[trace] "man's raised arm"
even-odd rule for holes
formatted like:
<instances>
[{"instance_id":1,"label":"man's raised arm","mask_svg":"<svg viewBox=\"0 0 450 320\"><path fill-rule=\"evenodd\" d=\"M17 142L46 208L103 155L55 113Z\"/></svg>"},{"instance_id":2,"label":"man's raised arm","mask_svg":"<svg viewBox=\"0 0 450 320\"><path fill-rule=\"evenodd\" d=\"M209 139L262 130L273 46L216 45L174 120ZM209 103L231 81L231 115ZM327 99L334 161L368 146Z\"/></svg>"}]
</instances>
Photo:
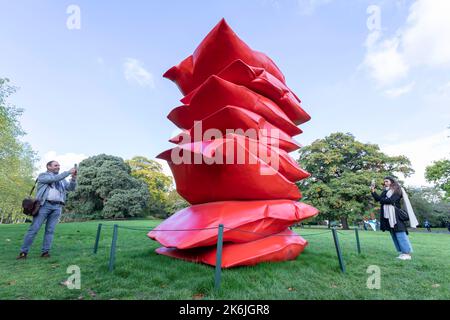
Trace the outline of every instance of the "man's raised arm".
<instances>
[{"instance_id":1,"label":"man's raised arm","mask_svg":"<svg viewBox=\"0 0 450 320\"><path fill-rule=\"evenodd\" d=\"M38 182L45 184L50 184L54 182L60 181L64 179L71 174L71 171L65 171L57 175L54 175L48 172L39 174L38 179L37 177Z\"/></svg>"}]
</instances>

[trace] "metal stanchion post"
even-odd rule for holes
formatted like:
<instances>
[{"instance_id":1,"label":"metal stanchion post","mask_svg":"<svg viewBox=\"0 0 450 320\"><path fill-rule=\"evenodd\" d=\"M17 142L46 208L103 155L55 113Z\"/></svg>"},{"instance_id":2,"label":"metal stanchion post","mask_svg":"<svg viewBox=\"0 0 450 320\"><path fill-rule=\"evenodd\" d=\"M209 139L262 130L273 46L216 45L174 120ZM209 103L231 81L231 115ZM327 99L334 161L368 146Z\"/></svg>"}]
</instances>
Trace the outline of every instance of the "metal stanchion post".
<instances>
[{"instance_id":1,"label":"metal stanchion post","mask_svg":"<svg viewBox=\"0 0 450 320\"><path fill-rule=\"evenodd\" d=\"M343 273L345 273L345 266L344 261L342 255L341 249L339 243L337 232L335 227L333 227L332 230L333 237L339 262L340 268Z\"/></svg>"},{"instance_id":2,"label":"metal stanchion post","mask_svg":"<svg viewBox=\"0 0 450 320\"><path fill-rule=\"evenodd\" d=\"M221 278L222 253L223 243L223 228L224 228L223 224L219 224L218 230L217 247L216 258L215 279L215 290L219 290L220 286Z\"/></svg>"},{"instance_id":3,"label":"metal stanchion post","mask_svg":"<svg viewBox=\"0 0 450 320\"><path fill-rule=\"evenodd\" d=\"M99 241L102 227L102 223L99 223L98 225L96 237L95 243L93 251L94 255L95 254L97 253Z\"/></svg>"},{"instance_id":4,"label":"metal stanchion post","mask_svg":"<svg viewBox=\"0 0 450 320\"><path fill-rule=\"evenodd\" d=\"M109 271L112 272L114 268L115 259L116 247L118 232L118 226L119 225L115 224L113 230L113 234L111 248L110 252Z\"/></svg>"},{"instance_id":5,"label":"metal stanchion post","mask_svg":"<svg viewBox=\"0 0 450 320\"><path fill-rule=\"evenodd\" d=\"M358 228L355 228L355 232L357 247L358 254L361 254L361 249L360 245L359 232Z\"/></svg>"}]
</instances>

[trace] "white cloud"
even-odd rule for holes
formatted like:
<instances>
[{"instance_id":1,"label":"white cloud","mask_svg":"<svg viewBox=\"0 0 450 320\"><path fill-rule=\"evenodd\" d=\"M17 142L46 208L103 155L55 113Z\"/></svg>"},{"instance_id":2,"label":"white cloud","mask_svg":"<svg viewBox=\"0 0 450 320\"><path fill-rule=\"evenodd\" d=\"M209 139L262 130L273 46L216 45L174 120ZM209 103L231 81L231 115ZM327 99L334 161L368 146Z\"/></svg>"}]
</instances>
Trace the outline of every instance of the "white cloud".
<instances>
[{"instance_id":1,"label":"white cloud","mask_svg":"<svg viewBox=\"0 0 450 320\"><path fill-rule=\"evenodd\" d=\"M380 86L390 85L407 76L411 69L421 67L442 68L446 68L450 67L450 43L448 36L450 33L450 20L447 13L450 12L450 1L446 0L416 0L410 7L408 17L404 25L397 30L394 36L379 42L380 34L371 33L366 40L367 52L363 64L368 70L370 74Z\"/></svg>"},{"instance_id":2,"label":"white cloud","mask_svg":"<svg viewBox=\"0 0 450 320\"><path fill-rule=\"evenodd\" d=\"M385 91L385 95L390 98L396 98L407 93L408 93L414 88L415 82L412 82L408 84L407 85L391 89Z\"/></svg>"},{"instance_id":3,"label":"white cloud","mask_svg":"<svg viewBox=\"0 0 450 320\"><path fill-rule=\"evenodd\" d=\"M125 78L128 82L138 84L139 86L146 87L155 88L154 79L152 74L144 68L142 62L136 59L132 58L126 58L123 65Z\"/></svg>"},{"instance_id":4,"label":"white cloud","mask_svg":"<svg viewBox=\"0 0 450 320\"><path fill-rule=\"evenodd\" d=\"M450 1L446 0L419 0L412 4L407 21L407 25L401 35L404 54L411 64L424 65L435 67L450 67L450 42L449 38L450 30L450 20L449 16L450 8Z\"/></svg>"},{"instance_id":5,"label":"white cloud","mask_svg":"<svg viewBox=\"0 0 450 320\"><path fill-rule=\"evenodd\" d=\"M432 107L433 114L438 115L439 119L445 124L450 124L450 80L449 82L439 85L435 85L429 89L431 91L424 96L423 105L428 107Z\"/></svg>"},{"instance_id":6,"label":"white cloud","mask_svg":"<svg viewBox=\"0 0 450 320\"><path fill-rule=\"evenodd\" d=\"M412 166L416 173L410 177L405 179L405 183L412 186L420 186L431 185L426 182L424 175L426 167L432 164L433 161L439 160L445 158L450 158L450 137L449 139L450 132L448 129L429 136L410 141L395 144L381 145L380 150L391 156L405 155L410 159Z\"/></svg>"},{"instance_id":7,"label":"white cloud","mask_svg":"<svg viewBox=\"0 0 450 320\"><path fill-rule=\"evenodd\" d=\"M408 74L409 68L402 55L398 51L398 46L399 44L397 39L383 41L380 45L369 45L369 50L363 62L365 66L369 68L371 75L377 82L381 86L389 85L403 78Z\"/></svg>"},{"instance_id":8,"label":"white cloud","mask_svg":"<svg viewBox=\"0 0 450 320\"><path fill-rule=\"evenodd\" d=\"M297 1L298 5L300 14L305 15L309 15L313 14L318 7L325 5L331 2L333 0L299 0Z\"/></svg>"},{"instance_id":9,"label":"white cloud","mask_svg":"<svg viewBox=\"0 0 450 320\"><path fill-rule=\"evenodd\" d=\"M50 151L46 153L41 158L37 166L38 172L36 173L46 172L46 163L52 160L58 161L60 165L60 172L68 170L73 167L75 163L78 164L89 156L83 154L69 153L59 154L55 151Z\"/></svg>"}]
</instances>

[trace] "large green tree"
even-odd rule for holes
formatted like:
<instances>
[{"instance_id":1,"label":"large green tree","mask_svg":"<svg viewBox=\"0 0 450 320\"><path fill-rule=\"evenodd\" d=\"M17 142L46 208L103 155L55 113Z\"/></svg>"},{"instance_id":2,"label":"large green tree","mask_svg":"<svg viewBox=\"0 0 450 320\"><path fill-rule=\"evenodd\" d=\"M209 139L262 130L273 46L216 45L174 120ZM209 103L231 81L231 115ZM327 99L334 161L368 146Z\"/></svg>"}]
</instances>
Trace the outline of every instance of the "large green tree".
<instances>
[{"instance_id":1,"label":"large green tree","mask_svg":"<svg viewBox=\"0 0 450 320\"><path fill-rule=\"evenodd\" d=\"M10 84L9 80L5 78L0 78L0 223L10 222L14 222L25 217L21 213L21 202L33 185L33 175L37 158L35 153L31 148L29 144L22 141L21 139L25 134L20 125L19 119L23 112L23 110L7 102L8 97L12 94L16 92L16 88Z\"/></svg>"},{"instance_id":2,"label":"large green tree","mask_svg":"<svg viewBox=\"0 0 450 320\"><path fill-rule=\"evenodd\" d=\"M78 185L75 191L69 193L67 208L73 212L98 218L123 218L141 216L147 215L148 211L149 192L145 183L131 175L131 168L122 158L110 155L101 154L84 159L79 165L78 176Z\"/></svg>"},{"instance_id":3,"label":"large green tree","mask_svg":"<svg viewBox=\"0 0 450 320\"><path fill-rule=\"evenodd\" d=\"M137 156L125 162L131 167L131 175L142 181L147 185L150 197L148 206L151 214L158 216L166 216L173 210L171 206L173 203L173 198L170 194L172 185L172 178L164 174L163 171L162 165L156 161L141 156Z\"/></svg>"},{"instance_id":4,"label":"large green tree","mask_svg":"<svg viewBox=\"0 0 450 320\"><path fill-rule=\"evenodd\" d=\"M298 164L313 175L309 178L301 181L298 184L303 195L302 201L309 203L319 209L322 214L317 218L331 220L340 219L344 228L348 228L349 220L360 219L362 215L373 210L374 204L369 189L372 179L380 186L385 175L401 175L408 176L413 173L409 160L404 156L389 156L381 152L378 145L359 142L351 133L334 133L324 138L316 140L310 145L303 147L299 152Z\"/></svg>"},{"instance_id":5,"label":"large green tree","mask_svg":"<svg viewBox=\"0 0 450 320\"><path fill-rule=\"evenodd\" d=\"M425 177L429 182L434 183L438 187L442 189L445 193L445 198L450 201L450 160L446 159L442 160L436 161L431 165L426 168Z\"/></svg>"},{"instance_id":6,"label":"large green tree","mask_svg":"<svg viewBox=\"0 0 450 320\"><path fill-rule=\"evenodd\" d=\"M411 204L418 219L418 221L422 223L427 219L433 226L440 227L445 227L447 222L450 221L450 204L442 194L442 191L437 187L421 187L419 188L409 188L407 190Z\"/></svg>"},{"instance_id":7,"label":"large green tree","mask_svg":"<svg viewBox=\"0 0 450 320\"><path fill-rule=\"evenodd\" d=\"M166 212L167 216L169 216L175 213L180 210L190 206L190 205L185 199L180 196L176 189L172 189L169 193L167 197L168 198L168 202L166 208Z\"/></svg>"}]
</instances>

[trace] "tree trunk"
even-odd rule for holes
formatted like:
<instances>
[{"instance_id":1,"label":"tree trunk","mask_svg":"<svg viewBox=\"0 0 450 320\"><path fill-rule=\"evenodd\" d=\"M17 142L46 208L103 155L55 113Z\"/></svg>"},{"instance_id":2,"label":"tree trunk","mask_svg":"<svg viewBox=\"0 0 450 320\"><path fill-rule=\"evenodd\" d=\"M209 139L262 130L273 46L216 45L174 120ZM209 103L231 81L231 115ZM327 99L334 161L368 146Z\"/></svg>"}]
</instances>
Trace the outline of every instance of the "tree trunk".
<instances>
[{"instance_id":1,"label":"tree trunk","mask_svg":"<svg viewBox=\"0 0 450 320\"><path fill-rule=\"evenodd\" d=\"M341 221L343 229L345 230L349 230L348 222L347 217L341 217Z\"/></svg>"}]
</instances>

